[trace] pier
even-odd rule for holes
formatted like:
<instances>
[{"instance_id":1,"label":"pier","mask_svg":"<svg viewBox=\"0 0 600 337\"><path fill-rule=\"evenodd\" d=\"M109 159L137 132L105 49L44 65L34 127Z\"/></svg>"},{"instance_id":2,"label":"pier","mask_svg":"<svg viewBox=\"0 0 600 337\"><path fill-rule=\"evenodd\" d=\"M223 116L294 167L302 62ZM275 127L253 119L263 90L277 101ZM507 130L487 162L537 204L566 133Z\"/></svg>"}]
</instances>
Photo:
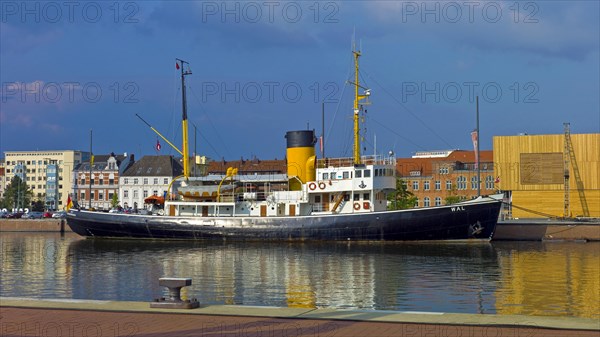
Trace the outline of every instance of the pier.
<instances>
[{"instance_id":1,"label":"pier","mask_svg":"<svg viewBox=\"0 0 600 337\"><path fill-rule=\"evenodd\" d=\"M91 336L258 336L276 337L281 336L452 336L544 336L548 337L579 336L597 336L600 332L600 322L594 319L563 317L463 314L413 312L287 308L227 305L209 305L194 309L173 309L151 308L148 302L117 302L113 301L32 299L2 297L0 301L1 316L0 327L2 336L45 335L68 336L86 335Z\"/></svg>"}]
</instances>

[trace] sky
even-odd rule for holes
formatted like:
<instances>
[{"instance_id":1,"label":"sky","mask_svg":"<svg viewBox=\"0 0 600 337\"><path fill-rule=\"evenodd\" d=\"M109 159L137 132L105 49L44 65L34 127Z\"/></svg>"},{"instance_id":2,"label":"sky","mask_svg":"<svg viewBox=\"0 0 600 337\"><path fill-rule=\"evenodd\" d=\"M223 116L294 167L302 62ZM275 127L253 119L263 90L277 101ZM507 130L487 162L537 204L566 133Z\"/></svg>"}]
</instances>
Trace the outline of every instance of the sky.
<instances>
[{"instance_id":1,"label":"sky","mask_svg":"<svg viewBox=\"0 0 600 337\"><path fill-rule=\"evenodd\" d=\"M470 134L476 126L476 96L479 100L481 149L492 149L492 136L563 133L563 122L570 122L572 133L600 133L600 1L141 1L1 1L0 8L0 152L32 150L89 150L91 132L93 153L132 153L136 156L177 153L162 140L160 153L155 148L158 136L137 117L137 113L176 145L181 145L181 81L175 58L186 60L193 74L186 76L188 114L190 125L190 150L214 159L235 160L256 157L263 159L285 158L285 131L315 129L319 137L323 131L321 110L325 111L325 149L327 156L348 157L352 156L353 70L352 46L361 51L359 84L372 92L362 128L364 154L393 152L399 157L408 157L421 150L473 149Z\"/></svg>"}]
</instances>

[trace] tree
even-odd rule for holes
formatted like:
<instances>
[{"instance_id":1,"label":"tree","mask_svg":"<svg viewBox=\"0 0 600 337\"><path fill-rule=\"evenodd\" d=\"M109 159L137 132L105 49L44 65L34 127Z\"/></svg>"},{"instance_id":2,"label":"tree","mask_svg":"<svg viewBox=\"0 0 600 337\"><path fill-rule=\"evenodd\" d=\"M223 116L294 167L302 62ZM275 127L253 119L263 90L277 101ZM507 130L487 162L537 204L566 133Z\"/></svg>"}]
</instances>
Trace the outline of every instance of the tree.
<instances>
[{"instance_id":1,"label":"tree","mask_svg":"<svg viewBox=\"0 0 600 337\"><path fill-rule=\"evenodd\" d=\"M417 198L412 192L408 191L407 185L405 181L397 177L396 182L396 192L388 194L388 201L390 201L388 208L390 210L395 210L413 208L417 202Z\"/></svg>"},{"instance_id":2,"label":"tree","mask_svg":"<svg viewBox=\"0 0 600 337\"><path fill-rule=\"evenodd\" d=\"M118 198L117 193L114 193L112 198L111 201L111 207L113 208L117 208L119 204L119 202Z\"/></svg>"},{"instance_id":3,"label":"tree","mask_svg":"<svg viewBox=\"0 0 600 337\"><path fill-rule=\"evenodd\" d=\"M36 200L32 202L31 206L31 210L40 212L44 211L45 207L45 205L44 201L40 200Z\"/></svg>"},{"instance_id":4,"label":"tree","mask_svg":"<svg viewBox=\"0 0 600 337\"><path fill-rule=\"evenodd\" d=\"M11 180L10 184L5 189L4 196L0 202L0 207L10 209L15 208L25 208L30 207L33 195L33 191L27 187L27 185L19 176L14 176Z\"/></svg>"},{"instance_id":5,"label":"tree","mask_svg":"<svg viewBox=\"0 0 600 337\"><path fill-rule=\"evenodd\" d=\"M460 202L461 201L461 197L457 195L457 189L455 184L452 184L451 189L448 193L448 195L445 199L445 204L448 205Z\"/></svg>"}]
</instances>

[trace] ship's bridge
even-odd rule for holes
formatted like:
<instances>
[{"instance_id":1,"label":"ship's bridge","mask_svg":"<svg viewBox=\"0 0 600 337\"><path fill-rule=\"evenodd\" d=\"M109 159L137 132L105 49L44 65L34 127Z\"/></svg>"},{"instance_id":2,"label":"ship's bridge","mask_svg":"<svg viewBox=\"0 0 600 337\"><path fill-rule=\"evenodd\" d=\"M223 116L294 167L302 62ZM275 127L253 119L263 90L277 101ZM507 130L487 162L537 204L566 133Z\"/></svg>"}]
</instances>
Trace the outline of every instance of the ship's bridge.
<instances>
[{"instance_id":1,"label":"ship's bridge","mask_svg":"<svg viewBox=\"0 0 600 337\"><path fill-rule=\"evenodd\" d=\"M339 209L349 208L344 211L362 211L385 210L386 206L386 194L395 190L396 182L396 161L394 156L366 156L361 158L362 164L354 164L353 158L329 158L317 160L316 180L308 182L305 186L311 203L323 204L323 211L335 211Z\"/></svg>"}]
</instances>

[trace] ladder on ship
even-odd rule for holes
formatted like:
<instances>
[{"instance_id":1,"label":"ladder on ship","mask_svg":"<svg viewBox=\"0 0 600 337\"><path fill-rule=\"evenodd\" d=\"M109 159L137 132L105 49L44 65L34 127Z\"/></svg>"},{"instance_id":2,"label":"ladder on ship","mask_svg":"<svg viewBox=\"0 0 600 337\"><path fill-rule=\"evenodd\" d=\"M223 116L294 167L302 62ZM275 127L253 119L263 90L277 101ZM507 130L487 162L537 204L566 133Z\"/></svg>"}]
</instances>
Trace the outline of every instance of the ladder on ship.
<instances>
[{"instance_id":1,"label":"ladder on ship","mask_svg":"<svg viewBox=\"0 0 600 337\"><path fill-rule=\"evenodd\" d=\"M336 197L336 201L331 211L332 212L337 212L337 209L340 205L344 199L346 192L340 192Z\"/></svg>"},{"instance_id":2,"label":"ladder on ship","mask_svg":"<svg viewBox=\"0 0 600 337\"><path fill-rule=\"evenodd\" d=\"M580 201L584 217L589 217L589 211L583 185L580 174L571 139L570 127L570 123L564 123L564 154L563 152L564 160L564 216L565 218L570 216L570 187L569 183L570 175L570 166L572 166L574 178Z\"/></svg>"}]
</instances>

